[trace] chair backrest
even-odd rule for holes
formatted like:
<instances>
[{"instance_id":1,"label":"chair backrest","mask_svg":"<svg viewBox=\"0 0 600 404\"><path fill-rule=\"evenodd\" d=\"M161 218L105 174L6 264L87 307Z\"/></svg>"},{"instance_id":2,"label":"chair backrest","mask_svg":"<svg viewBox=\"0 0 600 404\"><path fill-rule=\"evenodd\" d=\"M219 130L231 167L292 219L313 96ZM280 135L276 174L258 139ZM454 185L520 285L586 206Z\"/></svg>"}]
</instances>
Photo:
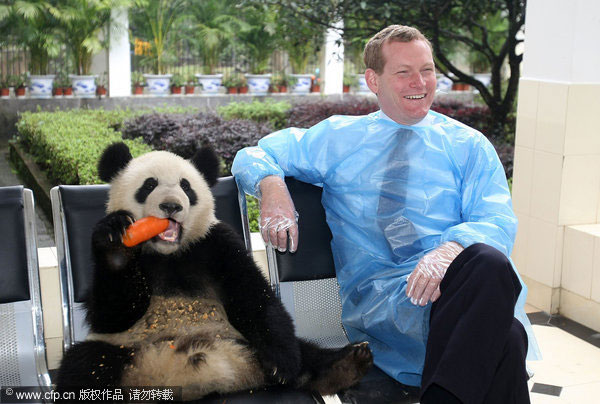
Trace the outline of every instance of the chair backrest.
<instances>
[{"instance_id":1,"label":"chair backrest","mask_svg":"<svg viewBox=\"0 0 600 404\"><path fill-rule=\"evenodd\" d=\"M0 187L0 222L3 226L0 235L0 386L50 386L50 379L48 374L45 351L37 250L33 193L21 186Z\"/></svg>"},{"instance_id":2,"label":"chair backrest","mask_svg":"<svg viewBox=\"0 0 600 404\"><path fill-rule=\"evenodd\" d=\"M339 347L348 344L348 339L341 323L341 303L331 248L332 234L326 222L326 215L321 202L322 188L287 177L285 181L299 216L299 239L297 253L281 253L267 245L267 257L271 286L278 295L294 319L297 335L326 347Z\"/></svg>"},{"instance_id":3,"label":"chair backrest","mask_svg":"<svg viewBox=\"0 0 600 404\"><path fill-rule=\"evenodd\" d=\"M84 304L91 288L92 276L91 236L94 225L106 214L105 209L108 196L109 185L61 185L51 189L51 195L60 280L63 317L63 346L66 351L75 342L84 340L89 331L85 319ZM243 236L242 216L239 208L237 188L233 177L220 178L212 190L215 200L217 218L229 224Z\"/></svg>"}]
</instances>

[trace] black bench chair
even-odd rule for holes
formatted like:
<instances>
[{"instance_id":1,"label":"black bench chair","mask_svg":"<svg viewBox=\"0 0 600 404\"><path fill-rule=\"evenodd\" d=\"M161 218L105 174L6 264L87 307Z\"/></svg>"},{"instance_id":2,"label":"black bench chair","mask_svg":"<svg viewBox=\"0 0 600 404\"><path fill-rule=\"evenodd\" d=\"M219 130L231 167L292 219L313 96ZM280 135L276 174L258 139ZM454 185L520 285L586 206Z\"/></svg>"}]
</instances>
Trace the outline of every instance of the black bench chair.
<instances>
[{"instance_id":1,"label":"black bench chair","mask_svg":"<svg viewBox=\"0 0 600 404\"><path fill-rule=\"evenodd\" d=\"M286 178L286 184L299 214L299 247L296 253L281 253L267 245L267 256L271 286L278 295L294 319L297 335L326 347L339 347L349 343L341 321L342 308L330 244L332 237L321 202L322 188L290 178ZM418 388L406 386L396 381L374 366L358 385L339 395L343 403L407 403L418 402Z\"/></svg>"},{"instance_id":2,"label":"black bench chair","mask_svg":"<svg viewBox=\"0 0 600 404\"><path fill-rule=\"evenodd\" d=\"M50 380L46 363L36 236L33 192L20 186L0 187L0 222L3 226L0 235L0 386L40 386L44 392L49 390Z\"/></svg>"}]
</instances>

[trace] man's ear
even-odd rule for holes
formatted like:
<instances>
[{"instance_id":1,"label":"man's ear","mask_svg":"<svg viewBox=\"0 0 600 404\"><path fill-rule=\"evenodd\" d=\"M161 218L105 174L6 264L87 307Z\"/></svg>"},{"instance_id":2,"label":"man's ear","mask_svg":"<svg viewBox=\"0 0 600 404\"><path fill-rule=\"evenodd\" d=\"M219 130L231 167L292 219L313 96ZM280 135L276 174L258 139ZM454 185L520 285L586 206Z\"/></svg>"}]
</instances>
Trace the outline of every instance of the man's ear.
<instances>
[{"instance_id":1,"label":"man's ear","mask_svg":"<svg viewBox=\"0 0 600 404\"><path fill-rule=\"evenodd\" d=\"M378 92L378 86L379 86L377 73L373 70L373 69L369 68L365 70L365 77L366 83L369 88L373 93L377 94Z\"/></svg>"}]
</instances>

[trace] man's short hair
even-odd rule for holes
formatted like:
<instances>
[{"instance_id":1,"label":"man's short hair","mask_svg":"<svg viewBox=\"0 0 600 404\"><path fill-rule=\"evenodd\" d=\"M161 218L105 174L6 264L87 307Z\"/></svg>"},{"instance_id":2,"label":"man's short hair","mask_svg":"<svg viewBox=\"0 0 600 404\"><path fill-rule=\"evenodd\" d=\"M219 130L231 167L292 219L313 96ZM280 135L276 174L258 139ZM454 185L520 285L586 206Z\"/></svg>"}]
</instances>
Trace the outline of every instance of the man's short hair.
<instances>
[{"instance_id":1,"label":"man's short hair","mask_svg":"<svg viewBox=\"0 0 600 404\"><path fill-rule=\"evenodd\" d=\"M429 40L416 28L408 26L398 25L390 25L373 36L366 45L364 50L363 57L366 67L373 70L378 74L382 74L385 62L382 52L383 45L387 42L410 42L414 40L421 40L427 43L432 50L432 46Z\"/></svg>"}]
</instances>

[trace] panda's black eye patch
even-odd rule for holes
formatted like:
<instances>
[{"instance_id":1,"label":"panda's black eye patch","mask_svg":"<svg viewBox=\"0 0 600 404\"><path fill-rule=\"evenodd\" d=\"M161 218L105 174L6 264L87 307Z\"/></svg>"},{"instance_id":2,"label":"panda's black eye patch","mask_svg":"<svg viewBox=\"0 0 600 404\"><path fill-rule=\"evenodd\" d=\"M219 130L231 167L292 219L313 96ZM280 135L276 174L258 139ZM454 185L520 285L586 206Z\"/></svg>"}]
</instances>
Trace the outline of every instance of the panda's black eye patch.
<instances>
[{"instance_id":1,"label":"panda's black eye patch","mask_svg":"<svg viewBox=\"0 0 600 404\"><path fill-rule=\"evenodd\" d=\"M180 186L186 195L187 195L190 202L190 205L195 205L197 201L197 196L194 190L192 189L190 184L188 180L184 178L180 180Z\"/></svg>"},{"instance_id":2,"label":"panda's black eye patch","mask_svg":"<svg viewBox=\"0 0 600 404\"><path fill-rule=\"evenodd\" d=\"M137 202L141 204L145 202L150 193L156 188L158 184L158 180L149 176L144 182L140 188L136 191L135 198Z\"/></svg>"}]
</instances>

